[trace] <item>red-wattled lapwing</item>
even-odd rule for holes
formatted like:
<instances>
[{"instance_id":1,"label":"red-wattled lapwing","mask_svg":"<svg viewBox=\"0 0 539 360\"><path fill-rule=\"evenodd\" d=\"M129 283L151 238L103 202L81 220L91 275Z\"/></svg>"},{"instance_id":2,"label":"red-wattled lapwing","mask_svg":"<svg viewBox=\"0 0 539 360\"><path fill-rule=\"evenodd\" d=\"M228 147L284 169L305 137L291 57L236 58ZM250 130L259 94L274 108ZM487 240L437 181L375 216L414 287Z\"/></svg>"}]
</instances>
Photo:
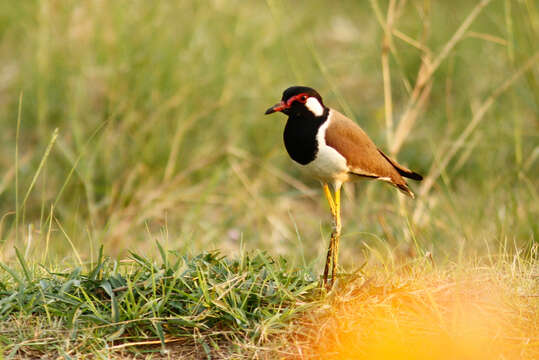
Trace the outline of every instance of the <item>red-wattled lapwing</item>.
<instances>
[{"instance_id":1,"label":"red-wattled lapwing","mask_svg":"<svg viewBox=\"0 0 539 360\"><path fill-rule=\"evenodd\" d=\"M330 266L331 266L331 287L334 283L338 257L338 248L341 229L340 208L340 189L344 182L362 179L376 179L389 183L405 194L414 199L414 196L403 177L419 180L423 177L401 165L383 153L357 124L339 112L325 106L320 95L312 88L301 86L294 86L284 90L281 102L269 108L264 114L281 112L289 116L284 131L284 143L289 156L315 178L321 180L334 220L334 229L331 236L324 272L323 280L326 285ZM332 184L334 188L334 199L328 185Z\"/></svg>"}]
</instances>

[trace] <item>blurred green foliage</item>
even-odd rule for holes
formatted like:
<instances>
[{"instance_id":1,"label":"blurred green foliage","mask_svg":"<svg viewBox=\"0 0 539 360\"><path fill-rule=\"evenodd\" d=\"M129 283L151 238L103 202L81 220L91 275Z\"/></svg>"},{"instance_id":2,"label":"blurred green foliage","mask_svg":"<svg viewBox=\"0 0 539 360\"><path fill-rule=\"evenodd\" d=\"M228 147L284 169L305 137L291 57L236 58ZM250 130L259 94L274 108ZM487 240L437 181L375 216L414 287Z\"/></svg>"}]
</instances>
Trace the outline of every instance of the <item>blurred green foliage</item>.
<instances>
[{"instance_id":1,"label":"blurred green foliage","mask_svg":"<svg viewBox=\"0 0 539 360\"><path fill-rule=\"evenodd\" d=\"M163 239L170 248L193 251L214 248L236 253L242 238L248 248L260 248L309 261L323 254L331 219L317 184L301 175L288 158L281 141L284 118L263 116L264 109L279 100L282 91L293 83L316 87L329 105L351 115L381 147L387 149L381 58L384 32L374 10L376 4L385 18L388 2L326 1L94 1L3 1L0 6L0 250L5 260L13 257L13 245L27 249L27 255L59 260L74 249L85 258L103 243L109 254L125 254L128 249L151 250L151 236ZM538 71L534 66L502 93L424 199L426 212L411 228L420 248L451 256L463 252L481 255L487 247L516 242L522 246L538 240ZM400 161L426 175L470 122L481 103L537 53L538 14L533 1L496 0L486 6L434 74L432 90L412 132L398 156ZM389 58L394 116L396 124L405 110L424 55L437 55L476 5L466 1L398 1L393 28L429 48L423 52L394 34ZM344 261L357 263L357 255L367 248L407 255L412 248L407 225L417 203L407 201L401 209L392 190L383 185L363 183L349 189L344 201ZM56 127L60 134L23 207L22 202ZM19 100L22 93L22 105L17 170L14 161ZM18 236L13 212L19 211Z\"/></svg>"}]
</instances>

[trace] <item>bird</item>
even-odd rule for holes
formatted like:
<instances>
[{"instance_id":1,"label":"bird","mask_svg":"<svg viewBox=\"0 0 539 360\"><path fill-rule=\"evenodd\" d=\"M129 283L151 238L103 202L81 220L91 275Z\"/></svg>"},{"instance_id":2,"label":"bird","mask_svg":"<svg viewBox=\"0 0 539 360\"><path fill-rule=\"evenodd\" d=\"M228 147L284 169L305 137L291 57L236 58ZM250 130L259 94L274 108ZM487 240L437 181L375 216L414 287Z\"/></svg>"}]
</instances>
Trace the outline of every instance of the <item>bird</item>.
<instances>
[{"instance_id":1,"label":"bird","mask_svg":"<svg viewBox=\"0 0 539 360\"><path fill-rule=\"evenodd\" d=\"M320 94L309 86L291 86L283 92L281 101L265 111L265 115L280 112L288 116L283 135L284 145L290 157L312 177L320 181L333 218L333 228L329 244L323 276L323 285L331 289L335 281L338 259L339 241L342 227L340 210L341 206L341 188L344 182L366 179L383 181L393 186L401 192L413 199L414 195L404 178L421 181L423 176L403 166L380 150L359 125L338 111L325 105ZM333 196L328 185L333 187ZM330 282L327 281L330 274Z\"/></svg>"}]
</instances>

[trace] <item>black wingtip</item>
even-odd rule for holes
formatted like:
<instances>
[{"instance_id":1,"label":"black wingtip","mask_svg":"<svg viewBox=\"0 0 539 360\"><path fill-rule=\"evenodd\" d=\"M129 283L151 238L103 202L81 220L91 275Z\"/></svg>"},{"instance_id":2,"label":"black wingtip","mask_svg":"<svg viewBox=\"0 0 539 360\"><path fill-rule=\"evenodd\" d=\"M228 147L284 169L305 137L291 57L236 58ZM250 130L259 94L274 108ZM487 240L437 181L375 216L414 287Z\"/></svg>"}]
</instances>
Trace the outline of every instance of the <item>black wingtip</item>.
<instances>
[{"instance_id":1,"label":"black wingtip","mask_svg":"<svg viewBox=\"0 0 539 360\"><path fill-rule=\"evenodd\" d=\"M401 173L402 176L415 180L419 181L423 180L423 176L417 173L413 172L407 172L405 173Z\"/></svg>"},{"instance_id":2,"label":"black wingtip","mask_svg":"<svg viewBox=\"0 0 539 360\"><path fill-rule=\"evenodd\" d=\"M391 158L387 156L384 152L379 149L378 148L379 153L394 167L401 176L415 180L420 181L423 179L423 176L401 165Z\"/></svg>"}]
</instances>

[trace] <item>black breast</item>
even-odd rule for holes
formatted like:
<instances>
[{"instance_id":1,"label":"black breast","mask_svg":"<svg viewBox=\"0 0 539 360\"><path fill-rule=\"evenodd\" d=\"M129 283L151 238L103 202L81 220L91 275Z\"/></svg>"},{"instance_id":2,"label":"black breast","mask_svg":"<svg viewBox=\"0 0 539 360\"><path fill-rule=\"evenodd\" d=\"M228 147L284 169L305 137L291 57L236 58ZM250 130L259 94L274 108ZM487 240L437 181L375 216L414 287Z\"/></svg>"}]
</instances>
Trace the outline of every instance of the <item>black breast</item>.
<instances>
[{"instance_id":1,"label":"black breast","mask_svg":"<svg viewBox=\"0 0 539 360\"><path fill-rule=\"evenodd\" d=\"M318 151L318 143L316 139L316 135L319 128L325 120L327 115L320 117L290 115L286 124L283 137L285 146L288 153L293 160L303 165L307 164L314 160Z\"/></svg>"}]
</instances>

